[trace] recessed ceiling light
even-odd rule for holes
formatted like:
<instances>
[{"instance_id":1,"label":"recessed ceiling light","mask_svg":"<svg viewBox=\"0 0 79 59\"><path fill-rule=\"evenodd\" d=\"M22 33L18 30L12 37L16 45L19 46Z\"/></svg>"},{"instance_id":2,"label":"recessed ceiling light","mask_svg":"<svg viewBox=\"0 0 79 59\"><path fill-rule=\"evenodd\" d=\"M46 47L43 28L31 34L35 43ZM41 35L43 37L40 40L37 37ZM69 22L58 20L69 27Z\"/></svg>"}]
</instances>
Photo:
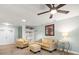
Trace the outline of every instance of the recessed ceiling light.
<instances>
[{"instance_id":1,"label":"recessed ceiling light","mask_svg":"<svg viewBox=\"0 0 79 59\"><path fill-rule=\"evenodd\" d=\"M6 22L1 24L6 25L8 26L12 24Z\"/></svg>"},{"instance_id":2,"label":"recessed ceiling light","mask_svg":"<svg viewBox=\"0 0 79 59\"><path fill-rule=\"evenodd\" d=\"M24 19L22 19L22 22L26 22L26 20Z\"/></svg>"}]
</instances>

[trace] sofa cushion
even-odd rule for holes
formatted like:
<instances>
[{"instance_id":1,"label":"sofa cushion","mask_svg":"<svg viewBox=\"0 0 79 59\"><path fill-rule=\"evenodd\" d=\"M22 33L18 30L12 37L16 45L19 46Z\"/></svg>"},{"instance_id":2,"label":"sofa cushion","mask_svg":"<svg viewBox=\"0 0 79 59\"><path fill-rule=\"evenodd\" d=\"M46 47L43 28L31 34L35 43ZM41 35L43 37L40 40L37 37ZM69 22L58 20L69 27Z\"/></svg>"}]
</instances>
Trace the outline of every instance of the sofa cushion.
<instances>
[{"instance_id":1,"label":"sofa cushion","mask_svg":"<svg viewBox=\"0 0 79 59\"><path fill-rule=\"evenodd\" d=\"M41 43L41 46L44 47L48 48L49 46L50 45L46 44Z\"/></svg>"},{"instance_id":2,"label":"sofa cushion","mask_svg":"<svg viewBox=\"0 0 79 59\"><path fill-rule=\"evenodd\" d=\"M52 43L52 39L51 39L46 38L42 40L42 43L47 44L51 44Z\"/></svg>"}]
</instances>

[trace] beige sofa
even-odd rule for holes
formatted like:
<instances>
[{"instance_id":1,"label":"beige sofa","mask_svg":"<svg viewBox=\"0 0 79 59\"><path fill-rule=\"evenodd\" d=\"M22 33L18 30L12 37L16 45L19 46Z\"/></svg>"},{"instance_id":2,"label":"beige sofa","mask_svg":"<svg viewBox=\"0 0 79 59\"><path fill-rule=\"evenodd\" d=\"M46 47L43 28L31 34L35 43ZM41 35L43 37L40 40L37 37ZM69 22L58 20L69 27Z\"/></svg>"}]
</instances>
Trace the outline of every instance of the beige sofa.
<instances>
[{"instance_id":1,"label":"beige sofa","mask_svg":"<svg viewBox=\"0 0 79 59\"><path fill-rule=\"evenodd\" d=\"M57 42L54 40L50 38L44 38L43 40L42 38L42 43L40 45L42 46L40 47L51 52L52 51L56 49L57 47Z\"/></svg>"},{"instance_id":2,"label":"beige sofa","mask_svg":"<svg viewBox=\"0 0 79 59\"><path fill-rule=\"evenodd\" d=\"M17 39L16 42L16 47L21 48L27 47L29 43L30 42L26 39Z\"/></svg>"}]
</instances>

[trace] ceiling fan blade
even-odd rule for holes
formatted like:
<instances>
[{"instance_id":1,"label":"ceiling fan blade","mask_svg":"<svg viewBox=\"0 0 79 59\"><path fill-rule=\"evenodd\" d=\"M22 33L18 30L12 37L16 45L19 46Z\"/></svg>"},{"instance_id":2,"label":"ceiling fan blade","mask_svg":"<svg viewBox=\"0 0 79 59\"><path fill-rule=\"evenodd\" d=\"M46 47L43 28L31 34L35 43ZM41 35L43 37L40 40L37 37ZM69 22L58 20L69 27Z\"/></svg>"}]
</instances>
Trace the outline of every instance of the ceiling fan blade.
<instances>
[{"instance_id":1,"label":"ceiling fan blade","mask_svg":"<svg viewBox=\"0 0 79 59\"><path fill-rule=\"evenodd\" d=\"M65 5L67 4L60 4L55 8L58 9L64 6Z\"/></svg>"},{"instance_id":2,"label":"ceiling fan blade","mask_svg":"<svg viewBox=\"0 0 79 59\"><path fill-rule=\"evenodd\" d=\"M61 10L57 10L57 12L65 14L69 13L69 11Z\"/></svg>"},{"instance_id":3,"label":"ceiling fan blade","mask_svg":"<svg viewBox=\"0 0 79 59\"><path fill-rule=\"evenodd\" d=\"M46 11L44 12L36 14L39 15L47 13L51 11Z\"/></svg>"},{"instance_id":4,"label":"ceiling fan blade","mask_svg":"<svg viewBox=\"0 0 79 59\"><path fill-rule=\"evenodd\" d=\"M47 6L51 9L52 8L51 4L46 4L46 6Z\"/></svg>"},{"instance_id":5,"label":"ceiling fan blade","mask_svg":"<svg viewBox=\"0 0 79 59\"><path fill-rule=\"evenodd\" d=\"M51 19L53 17L53 13L52 15L51 13L49 18Z\"/></svg>"}]
</instances>

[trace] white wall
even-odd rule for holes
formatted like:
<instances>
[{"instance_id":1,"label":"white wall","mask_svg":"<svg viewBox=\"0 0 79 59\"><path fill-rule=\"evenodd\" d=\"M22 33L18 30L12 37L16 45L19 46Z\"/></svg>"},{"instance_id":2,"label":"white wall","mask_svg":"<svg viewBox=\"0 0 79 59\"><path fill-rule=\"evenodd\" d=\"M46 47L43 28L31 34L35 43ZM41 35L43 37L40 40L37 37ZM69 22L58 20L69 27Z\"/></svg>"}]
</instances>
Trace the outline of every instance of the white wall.
<instances>
[{"instance_id":1,"label":"white wall","mask_svg":"<svg viewBox=\"0 0 79 59\"><path fill-rule=\"evenodd\" d=\"M68 32L69 34L68 39L66 39L70 42L71 48L71 50L79 52L79 16L77 16L72 18L61 20L62 21L57 21L53 24L55 24L55 36L51 36L54 38L58 40L64 39L63 38L62 33L64 32ZM45 37L45 25L41 25L41 26L36 27L36 38L37 40L41 38Z\"/></svg>"},{"instance_id":2,"label":"white wall","mask_svg":"<svg viewBox=\"0 0 79 59\"><path fill-rule=\"evenodd\" d=\"M35 27L36 36L36 40L38 40L45 37L49 37L53 38L51 37L55 38L55 36L45 36L45 24L40 26ZM46 24L46 25L50 25L48 24L50 23ZM55 23L51 23L49 24L53 24Z\"/></svg>"}]
</instances>

